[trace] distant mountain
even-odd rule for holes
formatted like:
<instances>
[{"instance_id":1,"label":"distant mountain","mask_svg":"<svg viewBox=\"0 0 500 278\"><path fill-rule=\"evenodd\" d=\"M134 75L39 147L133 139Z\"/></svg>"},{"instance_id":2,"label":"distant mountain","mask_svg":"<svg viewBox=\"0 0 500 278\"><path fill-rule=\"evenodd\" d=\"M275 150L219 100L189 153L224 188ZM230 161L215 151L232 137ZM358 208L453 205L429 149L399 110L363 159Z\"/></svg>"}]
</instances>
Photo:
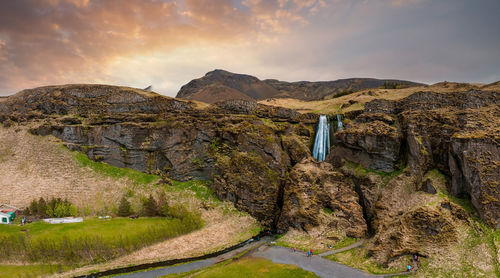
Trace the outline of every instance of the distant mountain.
<instances>
[{"instance_id":1,"label":"distant mountain","mask_svg":"<svg viewBox=\"0 0 500 278\"><path fill-rule=\"evenodd\" d=\"M207 94L211 94L213 90L206 90L207 87L216 85L223 87L225 91L230 94L227 99L235 99L230 96L237 98L243 95L255 100L270 98L280 93L277 89L253 76L241 74L236 74L222 70L216 70L209 72L203 77L191 81L180 89L176 97L181 98L203 101L202 99L207 99Z\"/></svg>"},{"instance_id":2,"label":"distant mountain","mask_svg":"<svg viewBox=\"0 0 500 278\"><path fill-rule=\"evenodd\" d=\"M182 98L191 100L195 100L207 103L214 103L220 101L235 99L253 100L253 98L242 92L217 82L215 82L204 86L187 94L187 96Z\"/></svg>"},{"instance_id":3,"label":"distant mountain","mask_svg":"<svg viewBox=\"0 0 500 278\"><path fill-rule=\"evenodd\" d=\"M332 97L347 92L373 88L377 88L386 84L396 84L399 86L418 86L423 84L404 80L386 79L360 78L341 79L334 81L308 82L309 81L289 82L281 81L273 79L261 80L251 75L237 74L222 70L213 70L202 77L191 81L180 89L176 97L181 98L201 101L211 103L221 100L236 99L252 99L259 100L271 98L293 98L303 100L319 100Z\"/></svg>"}]
</instances>

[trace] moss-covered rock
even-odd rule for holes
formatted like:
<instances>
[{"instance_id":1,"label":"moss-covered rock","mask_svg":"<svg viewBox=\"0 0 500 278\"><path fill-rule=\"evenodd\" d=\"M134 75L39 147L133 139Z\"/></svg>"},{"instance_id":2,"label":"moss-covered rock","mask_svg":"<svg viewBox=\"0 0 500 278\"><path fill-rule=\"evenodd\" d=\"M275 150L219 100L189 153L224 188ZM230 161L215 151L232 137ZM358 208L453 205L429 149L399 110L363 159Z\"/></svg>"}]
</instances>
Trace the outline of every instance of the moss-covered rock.
<instances>
[{"instance_id":1,"label":"moss-covered rock","mask_svg":"<svg viewBox=\"0 0 500 278\"><path fill-rule=\"evenodd\" d=\"M340 231L350 237L363 237L367 231L367 226L363 217L362 207L360 206L358 196L354 189L354 184L340 172L334 170L330 164L326 163L318 163L311 158L307 158L293 167L287 180L284 190L283 207L280 219L278 223L278 230L283 232L291 228L305 230L310 230L316 226L324 226L331 230Z\"/></svg>"}]
</instances>

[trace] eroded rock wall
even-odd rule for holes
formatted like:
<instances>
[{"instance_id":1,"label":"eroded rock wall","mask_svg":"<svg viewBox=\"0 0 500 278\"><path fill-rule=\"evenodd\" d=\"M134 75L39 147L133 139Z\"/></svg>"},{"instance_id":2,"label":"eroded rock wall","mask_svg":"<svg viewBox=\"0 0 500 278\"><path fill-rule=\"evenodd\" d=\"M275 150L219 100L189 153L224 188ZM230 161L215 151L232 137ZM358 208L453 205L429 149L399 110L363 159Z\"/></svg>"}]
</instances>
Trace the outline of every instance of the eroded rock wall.
<instances>
[{"instance_id":1,"label":"eroded rock wall","mask_svg":"<svg viewBox=\"0 0 500 278\"><path fill-rule=\"evenodd\" d=\"M290 227L303 230L310 230L316 226L325 226L332 230L344 232L347 236L360 238L366 235L367 227L357 193L351 180L338 171L334 170L333 166L328 163L323 162L319 163L311 158L303 160L292 168L284 186L283 209L278 224L278 231L285 232Z\"/></svg>"},{"instance_id":2,"label":"eroded rock wall","mask_svg":"<svg viewBox=\"0 0 500 278\"><path fill-rule=\"evenodd\" d=\"M221 102L204 109L198 109L195 104L187 101L180 101L135 89L96 85L71 85L46 87L24 91L3 101L0 110L4 124L13 121L30 123L33 134L54 136L61 139L68 148L82 152L94 160L108 163L115 166L131 168L150 173L160 174L173 179L184 180L195 178L213 179L212 188L219 198L234 202L237 208L248 212L259 220L264 226L271 227L275 225L280 213L284 181L291 166L310 154L308 144L315 116L299 114L293 110L260 105L253 101L231 101Z\"/></svg>"},{"instance_id":3,"label":"eroded rock wall","mask_svg":"<svg viewBox=\"0 0 500 278\"><path fill-rule=\"evenodd\" d=\"M422 183L421 177L430 169L438 169L452 179L448 190L455 196L470 199L484 221L493 227L500 225L500 148L500 92L473 91L452 93L418 92L398 101L376 100L366 103L364 113L358 116L351 122L346 124L346 128L335 135L338 147L333 149L327 160L331 162L346 159L357 163L371 169L390 172L407 166L410 171L417 179L416 183Z\"/></svg>"}]
</instances>

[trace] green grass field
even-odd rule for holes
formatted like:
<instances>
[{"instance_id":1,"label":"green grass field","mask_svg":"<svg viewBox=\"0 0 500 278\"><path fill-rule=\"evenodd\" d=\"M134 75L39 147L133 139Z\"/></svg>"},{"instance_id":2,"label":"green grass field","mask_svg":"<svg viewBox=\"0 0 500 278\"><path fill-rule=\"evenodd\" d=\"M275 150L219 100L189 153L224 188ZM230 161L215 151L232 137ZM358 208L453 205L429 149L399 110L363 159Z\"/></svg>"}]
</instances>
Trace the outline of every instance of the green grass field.
<instances>
[{"instance_id":1,"label":"green grass field","mask_svg":"<svg viewBox=\"0 0 500 278\"><path fill-rule=\"evenodd\" d=\"M68 267L60 265L0 265L0 278L18 278L37 277L62 272L69 269Z\"/></svg>"},{"instance_id":2,"label":"green grass field","mask_svg":"<svg viewBox=\"0 0 500 278\"><path fill-rule=\"evenodd\" d=\"M115 218L108 220L100 220L96 218L89 218L80 223L60 224L50 224L43 222L35 222L24 226L14 225L0 225L0 235L11 234L19 234L24 231L34 240L39 240L47 238L54 239L65 236L71 238L77 238L84 235L91 236L100 236L106 239L116 237L117 233L123 236L141 234L147 232L150 228L168 226L172 221L164 218L148 218L144 217L139 219L120 218Z\"/></svg>"},{"instance_id":3,"label":"green grass field","mask_svg":"<svg viewBox=\"0 0 500 278\"><path fill-rule=\"evenodd\" d=\"M199 215L188 214L179 218L141 218L137 219L117 218L109 220L87 219L83 223L60 224L49 224L41 222L29 224L25 226L11 225L0 225L0 257L8 258L28 262L55 262L69 264L95 263L105 261L128 253L151 244L193 231L202 227L203 223Z\"/></svg>"},{"instance_id":4,"label":"green grass field","mask_svg":"<svg viewBox=\"0 0 500 278\"><path fill-rule=\"evenodd\" d=\"M275 264L268 260L259 258L242 257L224 262L218 264L210 267L195 271L186 273L168 275L163 277L168 278L193 277L204 278L223 278L244 277L267 278L307 278L318 277L314 273L303 270L293 265L279 264Z\"/></svg>"}]
</instances>

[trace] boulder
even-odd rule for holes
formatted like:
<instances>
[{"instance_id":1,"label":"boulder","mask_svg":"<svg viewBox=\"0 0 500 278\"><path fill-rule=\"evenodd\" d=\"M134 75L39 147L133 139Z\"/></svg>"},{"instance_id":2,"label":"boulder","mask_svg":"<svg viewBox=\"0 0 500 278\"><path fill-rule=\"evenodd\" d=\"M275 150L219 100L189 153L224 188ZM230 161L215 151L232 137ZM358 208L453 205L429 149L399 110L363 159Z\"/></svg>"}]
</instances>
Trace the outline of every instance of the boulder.
<instances>
[{"instance_id":1,"label":"boulder","mask_svg":"<svg viewBox=\"0 0 500 278\"><path fill-rule=\"evenodd\" d=\"M423 181L418 189L418 190L431 194L436 194L437 192L432 180L429 178L428 178Z\"/></svg>"}]
</instances>

